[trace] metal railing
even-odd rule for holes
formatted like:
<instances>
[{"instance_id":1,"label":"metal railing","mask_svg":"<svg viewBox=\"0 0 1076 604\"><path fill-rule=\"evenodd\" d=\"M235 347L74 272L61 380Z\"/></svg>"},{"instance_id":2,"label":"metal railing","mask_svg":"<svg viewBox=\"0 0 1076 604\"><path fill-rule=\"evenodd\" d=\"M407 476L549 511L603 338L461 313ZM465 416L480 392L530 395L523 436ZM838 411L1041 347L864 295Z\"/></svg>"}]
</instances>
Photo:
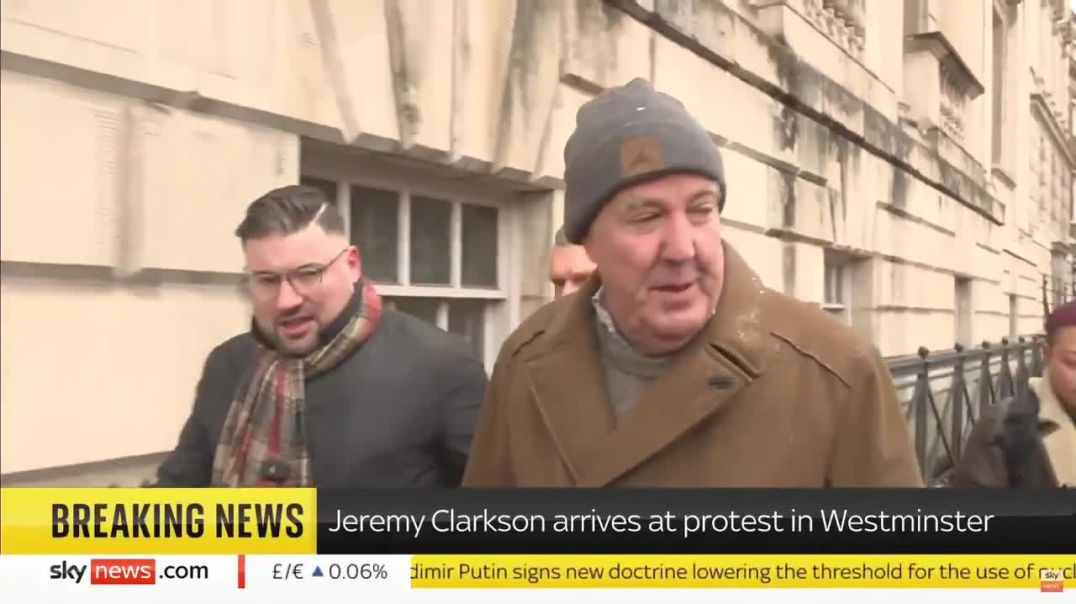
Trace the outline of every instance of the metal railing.
<instances>
[{"instance_id":1,"label":"metal railing","mask_svg":"<svg viewBox=\"0 0 1076 604\"><path fill-rule=\"evenodd\" d=\"M1017 338L1015 344L1004 337L999 345L983 342L981 348L967 349L958 344L952 351L932 353L924 347L919 347L918 354L887 359L887 364L894 379L913 437L922 476L928 484L942 484L962 453L963 445L973 425L989 408L1027 386L1029 377L1041 377L1044 363L1044 337L1039 335ZM900 392L912 391L910 397L901 397Z\"/></svg>"}]
</instances>

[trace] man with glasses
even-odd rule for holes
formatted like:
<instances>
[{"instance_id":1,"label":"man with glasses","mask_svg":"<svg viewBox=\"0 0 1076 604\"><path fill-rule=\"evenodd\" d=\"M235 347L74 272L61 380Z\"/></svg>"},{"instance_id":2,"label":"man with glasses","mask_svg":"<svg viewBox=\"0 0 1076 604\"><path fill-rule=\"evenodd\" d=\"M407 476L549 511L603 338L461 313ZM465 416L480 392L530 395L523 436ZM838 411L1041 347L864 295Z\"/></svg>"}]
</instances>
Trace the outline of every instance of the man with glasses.
<instances>
[{"instance_id":1,"label":"man with glasses","mask_svg":"<svg viewBox=\"0 0 1076 604\"><path fill-rule=\"evenodd\" d=\"M303 186L288 186L271 191L251 204L235 233L241 241L246 263L246 283L253 309L252 329L219 345L207 357L191 415L182 430L176 449L158 470L159 486L296 486L355 487L458 486L487 380L484 370L463 341L410 316L387 309L369 281L363 278L359 250L349 243L341 215L319 190Z\"/></svg>"}]
</instances>

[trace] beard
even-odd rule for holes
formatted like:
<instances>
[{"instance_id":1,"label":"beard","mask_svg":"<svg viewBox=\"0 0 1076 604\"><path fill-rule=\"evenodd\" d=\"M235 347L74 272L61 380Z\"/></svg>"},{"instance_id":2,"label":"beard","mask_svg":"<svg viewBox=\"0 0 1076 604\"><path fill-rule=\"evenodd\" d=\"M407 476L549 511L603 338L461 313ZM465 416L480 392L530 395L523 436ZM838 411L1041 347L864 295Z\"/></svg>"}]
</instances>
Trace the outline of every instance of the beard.
<instances>
[{"instance_id":1,"label":"beard","mask_svg":"<svg viewBox=\"0 0 1076 604\"><path fill-rule=\"evenodd\" d=\"M317 348L320 342L320 331L321 327L316 321L312 321L312 325L301 336L291 337L285 335L281 322L295 317L277 319L273 324L266 326L261 320L256 320L259 331L272 347L276 351L287 356L298 357L306 356Z\"/></svg>"},{"instance_id":2,"label":"beard","mask_svg":"<svg viewBox=\"0 0 1076 604\"><path fill-rule=\"evenodd\" d=\"M294 339L285 337L278 332L274 332L273 337L273 341L275 346L279 352L292 356L305 356L317 348L318 344L318 331L314 329L307 334L300 338Z\"/></svg>"}]
</instances>

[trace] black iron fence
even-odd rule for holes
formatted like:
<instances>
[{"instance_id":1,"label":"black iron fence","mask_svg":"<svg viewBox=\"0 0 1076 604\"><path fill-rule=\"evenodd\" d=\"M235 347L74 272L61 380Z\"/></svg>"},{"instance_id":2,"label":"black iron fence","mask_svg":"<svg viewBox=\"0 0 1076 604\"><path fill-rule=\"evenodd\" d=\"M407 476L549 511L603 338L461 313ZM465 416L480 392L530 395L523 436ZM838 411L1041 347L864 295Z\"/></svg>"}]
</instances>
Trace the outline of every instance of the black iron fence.
<instances>
[{"instance_id":1,"label":"black iron fence","mask_svg":"<svg viewBox=\"0 0 1076 604\"><path fill-rule=\"evenodd\" d=\"M927 484L943 484L949 472L961 455L963 445L974 424L989 407L1027 387L1028 378L1041 376L1044 364L1044 338L1041 334L1017 338L1015 343L1004 337L999 344L983 342L980 348L966 349L958 343L953 350L933 353L922 346L916 355L888 358L887 362L912 432L922 475Z\"/></svg>"}]
</instances>

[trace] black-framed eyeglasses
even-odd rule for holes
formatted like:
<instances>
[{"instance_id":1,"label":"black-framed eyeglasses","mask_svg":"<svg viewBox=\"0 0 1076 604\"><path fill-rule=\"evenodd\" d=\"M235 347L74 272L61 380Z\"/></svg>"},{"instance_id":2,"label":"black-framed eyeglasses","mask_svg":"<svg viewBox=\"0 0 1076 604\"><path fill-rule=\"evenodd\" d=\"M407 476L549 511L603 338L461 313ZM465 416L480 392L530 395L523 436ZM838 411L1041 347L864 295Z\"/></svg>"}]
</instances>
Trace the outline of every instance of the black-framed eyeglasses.
<instances>
[{"instance_id":1,"label":"black-framed eyeglasses","mask_svg":"<svg viewBox=\"0 0 1076 604\"><path fill-rule=\"evenodd\" d=\"M266 271L256 271L249 274L245 277L247 285L252 296L258 299L268 299L278 295L282 283L285 279L297 294L305 296L309 294L321 285L324 273L351 248L349 247L344 249L328 262L322 265L310 264L299 267L283 274Z\"/></svg>"}]
</instances>

